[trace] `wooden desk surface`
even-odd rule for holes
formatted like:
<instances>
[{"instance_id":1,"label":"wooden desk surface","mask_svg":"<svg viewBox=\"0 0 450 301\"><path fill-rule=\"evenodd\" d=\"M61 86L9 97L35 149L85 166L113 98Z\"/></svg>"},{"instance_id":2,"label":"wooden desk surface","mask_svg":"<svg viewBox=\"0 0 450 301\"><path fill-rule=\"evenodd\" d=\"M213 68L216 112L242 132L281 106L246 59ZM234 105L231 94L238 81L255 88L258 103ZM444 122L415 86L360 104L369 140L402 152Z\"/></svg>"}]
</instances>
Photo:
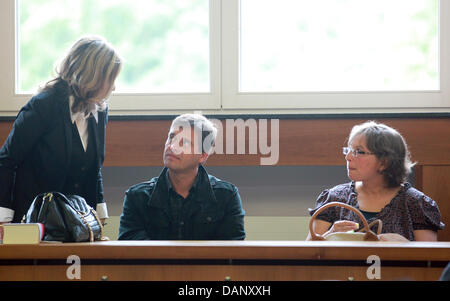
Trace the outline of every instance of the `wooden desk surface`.
<instances>
[{"instance_id":1,"label":"wooden desk surface","mask_svg":"<svg viewBox=\"0 0 450 301\"><path fill-rule=\"evenodd\" d=\"M71 254L75 254L83 259L197 259L228 259L291 260L365 260L370 255L377 255L382 260L411 261L450 261L450 242L337 242L287 241L109 241L107 242L81 243L42 243L38 245L0 245L0 260L11 259L64 259Z\"/></svg>"},{"instance_id":2,"label":"wooden desk surface","mask_svg":"<svg viewBox=\"0 0 450 301\"><path fill-rule=\"evenodd\" d=\"M411 242L407 243L387 242L322 242L290 241L111 241L107 242L54 244L44 243L37 245L0 245L0 281L31 280L69 280L67 274L71 265L66 261L71 254L80 257L80 280L125 280L206 281L230 279L240 281L319 280L373 280L368 275L369 268L373 262L368 256L375 255L379 257L380 280L438 280L445 266L450 260L450 242Z\"/></svg>"}]
</instances>

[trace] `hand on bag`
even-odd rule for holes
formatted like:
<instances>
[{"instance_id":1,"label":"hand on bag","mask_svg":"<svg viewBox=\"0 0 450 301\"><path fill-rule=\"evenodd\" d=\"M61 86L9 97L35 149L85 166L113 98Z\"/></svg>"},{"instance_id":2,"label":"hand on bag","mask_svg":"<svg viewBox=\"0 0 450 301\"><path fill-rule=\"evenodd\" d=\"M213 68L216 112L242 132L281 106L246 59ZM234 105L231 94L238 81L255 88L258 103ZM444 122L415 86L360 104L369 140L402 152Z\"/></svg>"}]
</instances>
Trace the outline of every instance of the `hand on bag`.
<instances>
[{"instance_id":1,"label":"hand on bag","mask_svg":"<svg viewBox=\"0 0 450 301\"><path fill-rule=\"evenodd\" d=\"M336 221L332 226L327 232L327 233L340 232L345 232L353 230L357 230L359 228L359 224L355 222L351 221L343 220L339 220L341 221Z\"/></svg>"},{"instance_id":2,"label":"hand on bag","mask_svg":"<svg viewBox=\"0 0 450 301\"><path fill-rule=\"evenodd\" d=\"M378 234L378 239L379 237L380 241L395 241L408 242L410 241L401 235L396 233L384 233L379 235Z\"/></svg>"}]
</instances>

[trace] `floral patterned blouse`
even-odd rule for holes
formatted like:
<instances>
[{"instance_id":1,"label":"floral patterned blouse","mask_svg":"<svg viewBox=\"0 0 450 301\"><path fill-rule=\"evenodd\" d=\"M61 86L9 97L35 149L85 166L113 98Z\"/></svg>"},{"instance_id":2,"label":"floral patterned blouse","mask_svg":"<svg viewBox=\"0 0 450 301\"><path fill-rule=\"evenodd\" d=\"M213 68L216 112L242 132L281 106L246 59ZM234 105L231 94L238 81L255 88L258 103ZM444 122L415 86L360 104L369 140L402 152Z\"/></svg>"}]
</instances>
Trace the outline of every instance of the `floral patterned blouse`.
<instances>
[{"instance_id":1,"label":"floral patterned blouse","mask_svg":"<svg viewBox=\"0 0 450 301\"><path fill-rule=\"evenodd\" d=\"M437 203L432 199L410 185L408 182L401 185L401 188L395 197L379 212L367 221L369 223L376 219L382 220L382 229L381 233L397 233L414 242L414 230L430 230L435 231L444 229L444 225L441 220L441 215ZM309 214L313 215L316 210L327 203L336 201L345 203L359 209L357 201L357 195L354 182L338 185L330 189L324 190L319 196L316 201L316 207L313 209L309 209ZM332 223L339 220L348 220L358 222L362 228L362 222L358 216L353 212L347 209L340 207L331 207L320 213L316 218L325 221ZM371 230L376 231L376 225Z\"/></svg>"}]
</instances>

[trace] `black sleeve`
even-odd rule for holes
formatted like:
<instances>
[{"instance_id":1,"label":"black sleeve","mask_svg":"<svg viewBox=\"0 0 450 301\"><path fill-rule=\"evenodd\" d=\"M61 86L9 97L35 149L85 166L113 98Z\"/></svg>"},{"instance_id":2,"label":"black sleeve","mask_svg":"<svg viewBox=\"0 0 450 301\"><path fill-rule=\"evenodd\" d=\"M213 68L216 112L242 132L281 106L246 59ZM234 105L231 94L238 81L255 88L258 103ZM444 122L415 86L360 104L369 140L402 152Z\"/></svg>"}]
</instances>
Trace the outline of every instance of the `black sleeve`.
<instances>
[{"instance_id":1,"label":"black sleeve","mask_svg":"<svg viewBox=\"0 0 450 301\"><path fill-rule=\"evenodd\" d=\"M126 193L124 198L123 211L120 217L120 222L118 240L151 240L144 227L145 223L141 216L142 211L139 204L142 204L142 200L141 200L139 195L131 192L129 189Z\"/></svg>"},{"instance_id":2,"label":"black sleeve","mask_svg":"<svg viewBox=\"0 0 450 301\"><path fill-rule=\"evenodd\" d=\"M34 96L20 111L17 116L10 133L0 150L0 207L12 208L12 195L15 177L16 169L24 160L29 155L36 143L45 132L49 125L49 116L53 116L54 112L50 107L49 101L42 99L37 100Z\"/></svg>"},{"instance_id":3,"label":"black sleeve","mask_svg":"<svg viewBox=\"0 0 450 301\"><path fill-rule=\"evenodd\" d=\"M234 190L231 196L226 203L224 219L218 229L217 235L217 239L222 240L245 240L246 234L244 228L244 220L245 212L242 206L242 201L238 189L234 186Z\"/></svg>"}]
</instances>

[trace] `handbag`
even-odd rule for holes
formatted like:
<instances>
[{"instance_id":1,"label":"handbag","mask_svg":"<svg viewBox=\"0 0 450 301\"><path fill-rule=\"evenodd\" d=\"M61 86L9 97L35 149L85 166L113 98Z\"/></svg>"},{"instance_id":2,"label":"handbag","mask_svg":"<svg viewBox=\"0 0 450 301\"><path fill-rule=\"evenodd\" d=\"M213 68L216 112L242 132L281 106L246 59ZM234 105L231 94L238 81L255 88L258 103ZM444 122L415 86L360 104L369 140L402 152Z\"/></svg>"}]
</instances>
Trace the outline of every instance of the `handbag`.
<instances>
[{"instance_id":1,"label":"handbag","mask_svg":"<svg viewBox=\"0 0 450 301\"><path fill-rule=\"evenodd\" d=\"M366 219L362 213L358 209L351 206L347 204L339 202L330 202L321 207L315 212L311 218L309 226L312 240L319 241L317 240L338 241L379 241L378 235L381 233L382 226L382 222L378 219L368 224ZM330 207L336 207L336 206L345 208L354 212L362 221L364 227L356 232L333 232L326 235L322 235L315 233L313 227L313 223L319 213ZM374 224L378 224L377 234L370 230L370 229ZM360 231L364 230L364 232Z\"/></svg>"},{"instance_id":2,"label":"handbag","mask_svg":"<svg viewBox=\"0 0 450 301\"><path fill-rule=\"evenodd\" d=\"M103 226L95 210L87 204L83 197L76 195L70 195L66 196L59 192L46 192L36 196L28 210L22 222L31 223L42 223L45 229L43 240L48 241L77 242L100 240L108 240L103 237Z\"/></svg>"}]
</instances>

